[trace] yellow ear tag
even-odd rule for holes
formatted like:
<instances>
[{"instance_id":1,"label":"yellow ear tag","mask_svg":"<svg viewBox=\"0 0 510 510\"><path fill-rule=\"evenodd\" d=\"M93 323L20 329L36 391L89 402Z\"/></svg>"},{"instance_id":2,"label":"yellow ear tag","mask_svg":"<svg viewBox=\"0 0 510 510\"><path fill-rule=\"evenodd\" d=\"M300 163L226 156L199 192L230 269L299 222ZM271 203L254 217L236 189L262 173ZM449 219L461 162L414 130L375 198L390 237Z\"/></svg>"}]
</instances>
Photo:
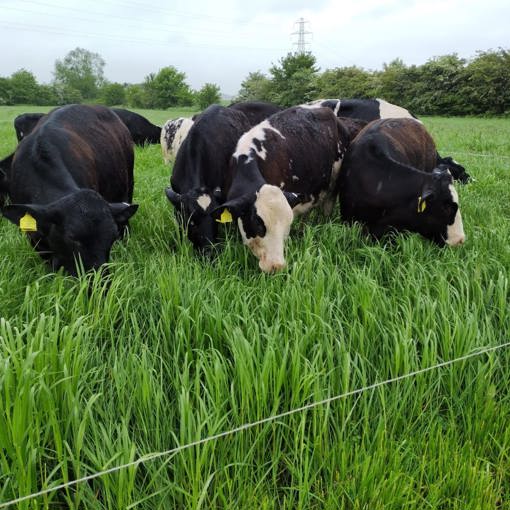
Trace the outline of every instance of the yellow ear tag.
<instances>
[{"instance_id":1,"label":"yellow ear tag","mask_svg":"<svg viewBox=\"0 0 510 510\"><path fill-rule=\"evenodd\" d=\"M418 204L417 211L418 213L422 213L425 211L427 204L426 205L426 200L422 199L421 195L419 198L418 196Z\"/></svg>"},{"instance_id":2,"label":"yellow ear tag","mask_svg":"<svg viewBox=\"0 0 510 510\"><path fill-rule=\"evenodd\" d=\"M226 223L234 221L230 212L227 208L224 208L223 212L221 214L220 219L218 219L215 221L222 223Z\"/></svg>"},{"instance_id":3,"label":"yellow ear tag","mask_svg":"<svg viewBox=\"0 0 510 510\"><path fill-rule=\"evenodd\" d=\"M29 213L25 213L25 215L20 219L19 226L21 231L24 232L33 232L37 231L37 223L35 219Z\"/></svg>"}]
</instances>

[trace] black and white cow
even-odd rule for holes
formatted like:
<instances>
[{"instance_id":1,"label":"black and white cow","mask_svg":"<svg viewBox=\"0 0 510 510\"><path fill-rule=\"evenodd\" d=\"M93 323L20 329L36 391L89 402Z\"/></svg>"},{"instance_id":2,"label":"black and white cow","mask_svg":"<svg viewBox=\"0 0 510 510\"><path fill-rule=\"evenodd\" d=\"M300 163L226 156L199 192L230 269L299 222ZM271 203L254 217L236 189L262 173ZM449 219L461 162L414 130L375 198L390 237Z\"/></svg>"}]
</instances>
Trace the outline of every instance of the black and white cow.
<instances>
[{"instance_id":1,"label":"black and white cow","mask_svg":"<svg viewBox=\"0 0 510 510\"><path fill-rule=\"evenodd\" d=\"M39 121L45 114L43 113L25 113L17 116L14 120L14 126L18 142L22 140L26 135L30 134Z\"/></svg>"},{"instance_id":2,"label":"black and white cow","mask_svg":"<svg viewBox=\"0 0 510 510\"><path fill-rule=\"evenodd\" d=\"M71 105L56 109L45 116L37 125L31 135L23 139L17 147L12 159L9 178L9 193L11 204L3 208L2 214L25 231L36 250L49 261L54 271L61 267L71 274L77 274L76 263L79 258L85 270L98 268L109 259L110 250L114 241L120 237L138 206L130 203L132 198L134 157L132 139L126 127L110 109L99 106Z\"/></svg>"},{"instance_id":3,"label":"black and white cow","mask_svg":"<svg viewBox=\"0 0 510 510\"><path fill-rule=\"evenodd\" d=\"M328 108L308 109L294 107L275 114L251 129L240 138L231 162L232 183L229 189L226 202L216 209L217 214L226 208L237 222L244 242L259 260L259 267L266 272L273 272L285 267L284 246L294 217L307 211L314 206L320 205L326 214L331 212L336 196L336 182L342 162L343 156L351 138L355 135Z\"/></svg>"},{"instance_id":4,"label":"black and white cow","mask_svg":"<svg viewBox=\"0 0 510 510\"><path fill-rule=\"evenodd\" d=\"M251 126L255 126L272 115L284 109L276 104L262 101L244 101L231 104L227 107L240 111L246 115L249 121Z\"/></svg>"},{"instance_id":5,"label":"black and white cow","mask_svg":"<svg viewBox=\"0 0 510 510\"><path fill-rule=\"evenodd\" d=\"M12 163L13 158L14 154L12 154L0 161L0 207L4 206L8 198L9 192L9 181Z\"/></svg>"},{"instance_id":6,"label":"black and white cow","mask_svg":"<svg viewBox=\"0 0 510 510\"><path fill-rule=\"evenodd\" d=\"M192 119L183 117L178 117L180 118L167 120L161 129L161 134L160 141L163 157L166 164L174 160L177 153L192 126L194 122Z\"/></svg>"},{"instance_id":7,"label":"black and white cow","mask_svg":"<svg viewBox=\"0 0 510 510\"><path fill-rule=\"evenodd\" d=\"M347 151L338 183L340 206L342 219L348 222L358 221L364 224L370 233L377 238L391 231L408 231L417 232L440 245L456 246L463 243L465 238L457 195L450 172L444 166L437 167L435 144L421 122L414 119L382 119L368 124L355 138Z\"/></svg>"},{"instance_id":8,"label":"black and white cow","mask_svg":"<svg viewBox=\"0 0 510 510\"><path fill-rule=\"evenodd\" d=\"M374 120L388 118L412 118L417 119L414 115L404 108L381 99L320 99L309 103L304 107L327 107L333 110L338 117L348 117L361 119L369 122ZM464 184L470 181L470 177L463 166L450 157L442 157L436 151L436 164L447 166L451 173L454 179Z\"/></svg>"},{"instance_id":9,"label":"black and white cow","mask_svg":"<svg viewBox=\"0 0 510 510\"><path fill-rule=\"evenodd\" d=\"M204 250L217 241L218 224L210 212L225 200L225 183L230 159L240 136L251 127L244 113L218 105L212 105L199 116L190 129L177 154L171 178L171 186L166 189L166 196L174 206L180 222L187 231L188 237L196 249Z\"/></svg>"},{"instance_id":10,"label":"black and white cow","mask_svg":"<svg viewBox=\"0 0 510 510\"><path fill-rule=\"evenodd\" d=\"M143 146L147 144L160 144L161 128L153 124L146 118L139 114L125 109L117 108L110 108L116 114L129 130L133 141L136 145Z\"/></svg>"}]
</instances>

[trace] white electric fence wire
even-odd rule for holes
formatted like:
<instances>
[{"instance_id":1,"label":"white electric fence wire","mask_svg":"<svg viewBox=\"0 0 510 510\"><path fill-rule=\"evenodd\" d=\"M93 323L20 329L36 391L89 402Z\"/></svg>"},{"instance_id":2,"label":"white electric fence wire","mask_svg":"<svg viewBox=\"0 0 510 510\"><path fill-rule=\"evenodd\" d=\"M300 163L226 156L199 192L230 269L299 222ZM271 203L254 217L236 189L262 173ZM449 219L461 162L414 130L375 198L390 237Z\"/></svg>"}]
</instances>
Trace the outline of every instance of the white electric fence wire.
<instances>
[{"instance_id":1,"label":"white electric fence wire","mask_svg":"<svg viewBox=\"0 0 510 510\"><path fill-rule=\"evenodd\" d=\"M159 458L172 455L184 450L210 442L261 425L295 414L345 398L352 396L428 372L484 354L496 351L510 346L510 342L499 345L485 348L460 357L389 379L315 402L275 415L264 418L254 422L247 423L238 427L180 446L164 451L145 455L136 460L98 472L27 495L0 504L0 509L57 491L110 474Z\"/></svg>"},{"instance_id":2,"label":"white electric fence wire","mask_svg":"<svg viewBox=\"0 0 510 510\"><path fill-rule=\"evenodd\" d=\"M491 154L485 153L469 152L459 151L452 149L444 149L439 152L443 153L461 155L477 157L488 158L502 159L506 160L510 160L510 156L506 155Z\"/></svg>"}]
</instances>

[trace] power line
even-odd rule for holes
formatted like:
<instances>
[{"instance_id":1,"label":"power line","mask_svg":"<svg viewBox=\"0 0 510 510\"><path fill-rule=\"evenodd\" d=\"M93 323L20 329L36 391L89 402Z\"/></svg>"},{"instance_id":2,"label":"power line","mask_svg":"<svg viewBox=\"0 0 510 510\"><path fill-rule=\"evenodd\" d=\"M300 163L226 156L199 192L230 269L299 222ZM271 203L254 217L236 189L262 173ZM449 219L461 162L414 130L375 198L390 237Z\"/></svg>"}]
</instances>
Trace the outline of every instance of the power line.
<instances>
[{"instance_id":1,"label":"power line","mask_svg":"<svg viewBox=\"0 0 510 510\"><path fill-rule=\"evenodd\" d=\"M123 36L116 36L112 34L102 34L76 31L75 29L67 31L59 27L55 27L44 25L39 25L16 23L12 23L4 24L0 23L0 27L7 29L14 30L34 31L66 36L75 36L107 39L119 42L129 42L154 45L160 45L168 48L169 41L144 38L130 38ZM232 49L232 45L224 45L205 43L195 43L179 41L179 46L224 49ZM237 46L236 49L260 51L283 51L282 48L255 47L241 46Z\"/></svg>"},{"instance_id":2,"label":"power line","mask_svg":"<svg viewBox=\"0 0 510 510\"><path fill-rule=\"evenodd\" d=\"M430 367L428 367L382 381L338 395L304 405L300 407L275 415L270 416L253 422L247 423L233 429L226 431L180 446L164 451L146 455L133 461L98 472L52 487L0 504L0 509L22 502L85 482L132 467L163 457L167 457L184 450L226 437L254 427L275 421L291 415L299 413L349 397L406 379L419 375L485 354L509 347L510 342L495 346L487 347L454 359L442 362Z\"/></svg>"}]
</instances>

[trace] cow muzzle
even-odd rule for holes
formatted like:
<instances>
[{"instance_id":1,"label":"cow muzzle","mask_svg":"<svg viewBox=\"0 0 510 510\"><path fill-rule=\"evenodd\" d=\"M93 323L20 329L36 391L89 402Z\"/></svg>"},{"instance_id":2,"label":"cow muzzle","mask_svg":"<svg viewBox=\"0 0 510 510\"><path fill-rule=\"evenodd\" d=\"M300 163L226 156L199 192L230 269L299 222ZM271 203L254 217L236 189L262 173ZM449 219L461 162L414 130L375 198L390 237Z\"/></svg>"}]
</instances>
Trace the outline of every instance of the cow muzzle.
<instances>
[{"instance_id":1,"label":"cow muzzle","mask_svg":"<svg viewBox=\"0 0 510 510\"><path fill-rule=\"evenodd\" d=\"M286 263L284 259L277 260L259 259L259 266L262 271L268 273L274 273L280 271L286 267Z\"/></svg>"}]
</instances>

